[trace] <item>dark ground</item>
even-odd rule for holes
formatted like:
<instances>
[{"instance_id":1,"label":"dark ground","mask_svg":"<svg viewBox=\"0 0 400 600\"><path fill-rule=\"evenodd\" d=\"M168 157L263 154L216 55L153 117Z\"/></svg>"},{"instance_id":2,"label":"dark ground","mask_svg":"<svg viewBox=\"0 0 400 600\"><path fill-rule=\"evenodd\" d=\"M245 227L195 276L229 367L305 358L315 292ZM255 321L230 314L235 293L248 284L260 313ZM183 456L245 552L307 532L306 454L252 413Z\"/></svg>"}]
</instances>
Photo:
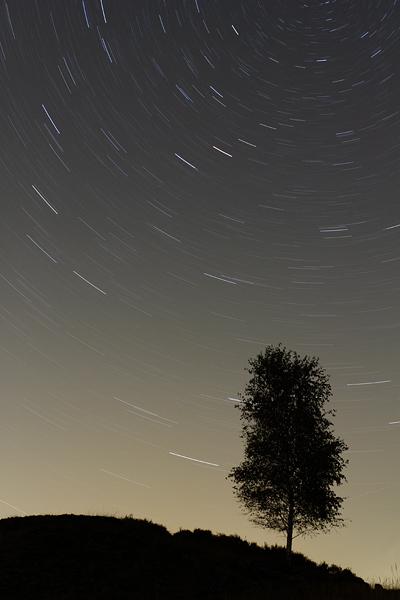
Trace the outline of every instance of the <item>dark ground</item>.
<instances>
[{"instance_id":1,"label":"dark ground","mask_svg":"<svg viewBox=\"0 0 400 600\"><path fill-rule=\"evenodd\" d=\"M171 535L165 527L145 520L100 516L70 515L11 517L0 521L0 600L170 600L276 600L318 599L329 600L400 598L400 591L374 590L349 570L323 564L318 565L300 554L294 552L290 568L286 563L284 549L279 547L260 547L242 540L237 536L213 535L210 531L198 530L191 531L183 530Z\"/></svg>"}]
</instances>

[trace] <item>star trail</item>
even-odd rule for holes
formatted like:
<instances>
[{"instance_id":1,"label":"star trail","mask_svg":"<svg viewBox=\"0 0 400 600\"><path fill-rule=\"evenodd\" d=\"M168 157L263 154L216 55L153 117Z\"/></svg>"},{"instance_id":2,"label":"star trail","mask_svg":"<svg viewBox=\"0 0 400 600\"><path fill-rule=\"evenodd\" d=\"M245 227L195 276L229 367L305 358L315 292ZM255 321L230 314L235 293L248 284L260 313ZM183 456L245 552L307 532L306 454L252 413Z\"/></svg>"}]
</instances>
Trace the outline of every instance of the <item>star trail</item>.
<instances>
[{"instance_id":1,"label":"star trail","mask_svg":"<svg viewBox=\"0 0 400 600\"><path fill-rule=\"evenodd\" d=\"M0 139L1 235L0 304L2 484L0 498L0 516L53 513L128 514L164 524L169 530L197 527L240 536L259 543L283 543L274 533L253 527L242 513L225 476L243 457L236 398L247 382L246 363L268 345L281 343L302 355L317 356L331 377L336 432L349 445L345 508L346 528L328 535L296 540L296 549L316 560L348 567L364 578L388 576L399 554L399 452L400 200L400 5L396 0L262 1L248 0L101 0L24 2L11 0L0 3Z\"/></svg>"}]
</instances>

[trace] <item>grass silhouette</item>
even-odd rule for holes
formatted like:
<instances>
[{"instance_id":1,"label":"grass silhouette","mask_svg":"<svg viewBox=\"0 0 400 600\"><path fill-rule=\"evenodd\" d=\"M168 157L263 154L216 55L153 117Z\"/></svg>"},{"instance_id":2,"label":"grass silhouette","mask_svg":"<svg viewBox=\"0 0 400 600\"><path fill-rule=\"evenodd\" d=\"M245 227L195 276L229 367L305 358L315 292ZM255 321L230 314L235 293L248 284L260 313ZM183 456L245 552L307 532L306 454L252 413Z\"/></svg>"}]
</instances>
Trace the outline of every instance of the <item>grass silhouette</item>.
<instances>
[{"instance_id":1,"label":"grass silhouette","mask_svg":"<svg viewBox=\"0 0 400 600\"><path fill-rule=\"evenodd\" d=\"M181 530L171 535L164 526L145 520L138 520L131 516L122 518L105 516L69 515L44 515L40 516L14 517L0 520L0 599L5 600L118 600L270 600L356 600L389 598L400 599L400 589L386 590L378 584L375 589L349 570L323 563L318 565L299 553L294 553L291 565L286 565L284 547L261 547L243 540L237 535L228 536L205 530Z\"/></svg>"}]
</instances>

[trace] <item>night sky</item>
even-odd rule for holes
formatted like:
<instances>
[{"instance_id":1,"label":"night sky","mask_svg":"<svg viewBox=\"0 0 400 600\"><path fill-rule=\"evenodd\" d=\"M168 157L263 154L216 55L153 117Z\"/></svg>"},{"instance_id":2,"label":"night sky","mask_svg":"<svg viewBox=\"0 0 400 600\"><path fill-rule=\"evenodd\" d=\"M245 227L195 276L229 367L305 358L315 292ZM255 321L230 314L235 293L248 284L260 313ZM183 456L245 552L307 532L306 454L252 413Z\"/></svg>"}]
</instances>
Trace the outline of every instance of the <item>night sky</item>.
<instances>
[{"instance_id":1,"label":"night sky","mask_svg":"<svg viewBox=\"0 0 400 600\"><path fill-rule=\"evenodd\" d=\"M236 0L3 0L0 6L0 118L1 256L0 283L1 413L1 516L48 513L129 514L164 524L171 531L197 527L240 536L259 543L284 543L282 536L254 527L242 513L226 475L243 457L239 411L233 408L248 379L246 364L269 344L282 344L302 355L317 356L331 377L335 432L349 445L347 483L337 490L346 497L343 516L351 521L344 530L294 541L294 548L315 560L347 566L364 578L385 577L400 557L399 465L400 131L400 4L394 0L272 1Z\"/></svg>"}]
</instances>

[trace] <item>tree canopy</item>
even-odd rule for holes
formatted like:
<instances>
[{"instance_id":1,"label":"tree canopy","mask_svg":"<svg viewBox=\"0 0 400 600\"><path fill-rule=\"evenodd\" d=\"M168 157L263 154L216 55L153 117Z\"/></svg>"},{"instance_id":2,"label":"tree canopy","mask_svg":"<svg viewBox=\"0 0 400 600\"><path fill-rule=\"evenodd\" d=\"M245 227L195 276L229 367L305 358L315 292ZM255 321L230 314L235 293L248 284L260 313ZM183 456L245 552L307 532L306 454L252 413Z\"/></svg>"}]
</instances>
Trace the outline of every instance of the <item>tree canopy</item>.
<instances>
[{"instance_id":1,"label":"tree canopy","mask_svg":"<svg viewBox=\"0 0 400 600\"><path fill-rule=\"evenodd\" d=\"M325 410L324 406L332 394L328 376L315 357L302 357L278 344L277 348L270 345L254 359L250 359L248 371L252 377L246 387L244 395L239 395L240 403L236 406L241 412L242 436L245 445L243 463L233 468L228 476L234 483L234 492L253 522L263 527L285 533L287 541L286 547L289 558L292 548L293 537L329 530L333 527L343 526L340 510L344 498L338 497L332 487L346 481L342 471L348 462L340 455L348 449L344 441L334 436L329 418L335 414L334 410Z\"/></svg>"}]
</instances>

